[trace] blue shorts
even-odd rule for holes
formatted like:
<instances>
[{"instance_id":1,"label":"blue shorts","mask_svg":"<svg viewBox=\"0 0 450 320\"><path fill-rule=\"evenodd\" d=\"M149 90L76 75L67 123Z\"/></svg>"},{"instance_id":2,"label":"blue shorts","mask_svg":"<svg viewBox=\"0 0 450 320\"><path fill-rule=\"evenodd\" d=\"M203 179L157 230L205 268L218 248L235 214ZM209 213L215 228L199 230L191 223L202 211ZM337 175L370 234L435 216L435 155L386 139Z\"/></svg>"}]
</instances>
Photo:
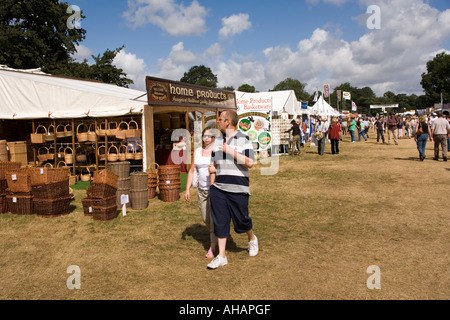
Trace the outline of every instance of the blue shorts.
<instances>
[{"instance_id":1,"label":"blue shorts","mask_svg":"<svg viewBox=\"0 0 450 320\"><path fill-rule=\"evenodd\" d=\"M235 233L244 233L250 231L253 227L252 220L249 216L248 206L249 200L249 195L244 193L235 193L225 192L212 185L210 189L211 215L214 222L214 233L219 238L227 238L230 234L230 224L232 219L234 226Z\"/></svg>"}]
</instances>

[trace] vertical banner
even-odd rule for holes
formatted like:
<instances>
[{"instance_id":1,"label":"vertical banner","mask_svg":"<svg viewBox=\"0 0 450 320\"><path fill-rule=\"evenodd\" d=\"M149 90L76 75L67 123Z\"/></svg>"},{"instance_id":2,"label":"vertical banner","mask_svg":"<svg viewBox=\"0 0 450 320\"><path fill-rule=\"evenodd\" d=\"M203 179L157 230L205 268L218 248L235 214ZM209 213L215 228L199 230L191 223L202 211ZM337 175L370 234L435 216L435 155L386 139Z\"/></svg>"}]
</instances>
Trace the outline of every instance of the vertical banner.
<instances>
[{"instance_id":1,"label":"vertical banner","mask_svg":"<svg viewBox=\"0 0 450 320\"><path fill-rule=\"evenodd\" d=\"M328 84L324 84L323 87L324 91L323 94L324 98L328 98L330 93L329 90L329 86Z\"/></svg>"},{"instance_id":2,"label":"vertical banner","mask_svg":"<svg viewBox=\"0 0 450 320\"><path fill-rule=\"evenodd\" d=\"M340 102L341 100L341 95L342 91L341 90L337 90L337 101Z\"/></svg>"},{"instance_id":3,"label":"vertical banner","mask_svg":"<svg viewBox=\"0 0 450 320\"><path fill-rule=\"evenodd\" d=\"M352 111L356 111L355 112L357 111L357 107L356 103L352 101Z\"/></svg>"}]
</instances>

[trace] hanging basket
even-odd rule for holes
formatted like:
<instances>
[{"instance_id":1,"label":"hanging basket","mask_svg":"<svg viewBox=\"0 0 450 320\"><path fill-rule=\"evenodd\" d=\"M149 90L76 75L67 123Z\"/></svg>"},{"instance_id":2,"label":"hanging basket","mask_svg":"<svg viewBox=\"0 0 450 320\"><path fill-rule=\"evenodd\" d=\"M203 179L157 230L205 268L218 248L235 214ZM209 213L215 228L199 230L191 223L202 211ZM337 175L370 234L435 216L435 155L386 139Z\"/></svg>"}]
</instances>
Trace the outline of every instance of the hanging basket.
<instances>
[{"instance_id":1,"label":"hanging basket","mask_svg":"<svg viewBox=\"0 0 450 320\"><path fill-rule=\"evenodd\" d=\"M64 162L67 164L73 164L73 149L69 147L66 147L64 150ZM68 151L69 149L70 153Z\"/></svg>"},{"instance_id":2,"label":"hanging basket","mask_svg":"<svg viewBox=\"0 0 450 320\"><path fill-rule=\"evenodd\" d=\"M91 130L93 125L95 124L91 123L88 130L87 134L88 138L88 141L92 142L96 142L96 132Z\"/></svg>"},{"instance_id":3,"label":"hanging basket","mask_svg":"<svg viewBox=\"0 0 450 320\"><path fill-rule=\"evenodd\" d=\"M88 173L81 173L80 176L81 181L86 182L91 180L91 173L89 169L90 168L86 168L86 171L87 169Z\"/></svg>"},{"instance_id":4,"label":"hanging basket","mask_svg":"<svg viewBox=\"0 0 450 320\"><path fill-rule=\"evenodd\" d=\"M121 145L119 148L118 160L121 161L126 161L127 159L126 160L127 146L125 145Z\"/></svg>"},{"instance_id":5,"label":"hanging basket","mask_svg":"<svg viewBox=\"0 0 450 320\"><path fill-rule=\"evenodd\" d=\"M134 120L132 119L128 124L128 129L126 133L126 137L128 138L141 137L142 131L142 129L139 129L138 123Z\"/></svg>"},{"instance_id":6,"label":"hanging basket","mask_svg":"<svg viewBox=\"0 0 450 320\"><path fill-rule=\"evenodd\" d=\"M42 125L38 125L38 126L35 131L35 133L32 133L31 136L31 143L36 144L40 144L45 142L44 137L47 133L47 129ZM42 131L43 129L43 133Z\"/></svg>"},{"instance_id":7,"label":"hanging basket","mask_svg":"<svg viewBox=\"0 0 450 320\"><path fill-rule=\"evenodd\" d=\"M79 142L84 142L88 141L88 134L86 125L84 123L80 123L77 127L77 138ZM80 127L83 126L84 130L87 130L83 132L81 131L80 131Z\"/></svg>"},{"instance_id":8,"label":"hanging basket","mask_svg":"<svg viewBox=\"0 0 450 320\"><path fill-rule=\"evenodd\" d=\"M117 129L115 136L118 139L122 140L126 138L126 134L128 130L128 123L124 122L126 121L121 121L118 126ZM127 127L124 127L125 126Z\"/></svg>"},{"instance_id":9,"label":"hanging basket","mask_svg":"<svg viewBox=\"0 0 450 320\"><path fill-rule=\"evenodd\" d=\"M142 160L143 158L143 150L142 145L138 144L137 145L135 149L134 156L134 160Z\"/></svg>"},{"instance_id":10,"label":"hanging basket","mask_svg":"<svg viewBox=\"0 0 450 320\"><path fill-rule=\"evenodd\" d=\"M106 130L106 135L110 137L115 137L116 133L118 129L117 128L117 122L113 121L108 123L108 128Z\"/></svg>"},{"instance_id":11,"label":"hanging basket","mask_svg":"<svg viewBox=\"0 0 450 320\"><path fill-rule=\"evenodd\" d=\"M56 154L57 159L64 159L64 147L60 147L58 150L58 152Z\"/></svg>"},{"instance_id":12,"label":"hanging basket","mask_svg":"<svg viewBox=\"0 0 450 320\"><path fill-rule=\"evenodd\" d=\"M111 145L108 150L107 155L107 160L110 162L116 162L118 159L118 153L119 153L118 149L115 145ZM111 150L113 148L115 148L116 152L117 153L112 153Z\"/></svg>"},{"instance_id":13,"label":"hanging basket","mask_svg":"<svg viewBox=\"0 0 450 320\"><path fill-rule=\"evenodd\" d=\"M98 148L98 157L99 161L105 161L106 159L106 147L107 146L103 145ZM104 149L103 153L99 150Z\"/></svg>"},{"instance_id":14,"label":"hanging basket","mask_svg":"<svg viewBox=\"0 0 450 320\"><path fill-rule=\"evenodd\" d=\"M55 132L56 138L64 138L65 136L65 126L63 124L59 124L56 128L56 134Z\"/></svg>"},{"instance_id":15,"label":"hanging basket","mask_svg":"<svg viewBox=\"0 0 450 320\"><path fill-rule=\"evenodd\" d=\"M127 160L133 160L134 158L134 151L135 149L133 144L128 144L127 146L126 155L125 155ZM131 148L131 153L130 150L130 146Z\"/></svg>"},{"instance_id":16,"label":"hanging basket","mask_svg":"<svg viewBox=\"0 0 450 320\"><path fill-rule=\"evenodd\" d=\"M71 125L72 124L67 124L64 129L65 138L66 137L72 137L73 135L73 129Z\"/></svg>"},{"instance_id":17,"label":"hanging basket","mask_svg":"<svg viewBox=\"0 0 450 320\"><path fill-rule=\"evenodd\" d=\"M54 160L55 158L55 148L51 146L51 147L48 148L47 159L48 160Z\"/></svg>"},{"instance_id":18,"label":"hanging basket","mask_svg":"<svg viewBox=\"0 0 450 320\"><path fill-rule=\"evenodd\" d=\"M48 157L48 148L44 147L40 147L38 150L38 152L37 157L39 161L44 162L48 160L47 155ZM44 152L45 149L45 154Z\"/></svg>"},{"instance_id":19,"label":"hanging basket","mask_svg":"<svg viewBox=\"0 0 450 320\"><path fill-rule=\"evenodd\" d=\"M49 125L47 132L44 136L44 140L47 142L51 142L55 140L55 128L53 124Z\"/></svg>"},{"instance_id":20,"label":"hanging basket","mask_svg":"<svg viewBox=\"0 0 450 320\"><path fill-rule=\"evenodd\" d=\"M103 138L106 134L105 122L101 122L103 123L100 123L96 129L96 132L97 136L102 136Z\"/></svg>"}]
</instances>

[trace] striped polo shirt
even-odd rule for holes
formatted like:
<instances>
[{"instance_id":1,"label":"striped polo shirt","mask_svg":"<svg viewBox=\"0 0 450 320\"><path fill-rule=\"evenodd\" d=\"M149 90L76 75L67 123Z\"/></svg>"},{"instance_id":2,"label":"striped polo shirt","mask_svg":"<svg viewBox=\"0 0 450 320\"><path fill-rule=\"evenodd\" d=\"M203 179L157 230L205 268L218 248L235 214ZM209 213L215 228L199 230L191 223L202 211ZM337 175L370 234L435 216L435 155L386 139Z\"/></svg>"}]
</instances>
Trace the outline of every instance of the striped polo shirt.
<instances>
[{"instance_id":1,"label":"striped polo shirt","mask_svg":"<svg viewBox=\"0 0 450 320\"><path fill-rule=\"evenodd\" d=\"M224 144L224 137L222 136L215 140L211 158L211 163L216 163L216 177L214 185L217 188L224 191L234 193L245 193L250 195L249 182L249 170L244 164L240 163L230 155L218 150L218 146ZM254 153L253 146L248 136L238 130L235 136L229 139L226 143L229 145L239 153L244 155L253 160L254 160Z\"/></svg>"}]
</instances>

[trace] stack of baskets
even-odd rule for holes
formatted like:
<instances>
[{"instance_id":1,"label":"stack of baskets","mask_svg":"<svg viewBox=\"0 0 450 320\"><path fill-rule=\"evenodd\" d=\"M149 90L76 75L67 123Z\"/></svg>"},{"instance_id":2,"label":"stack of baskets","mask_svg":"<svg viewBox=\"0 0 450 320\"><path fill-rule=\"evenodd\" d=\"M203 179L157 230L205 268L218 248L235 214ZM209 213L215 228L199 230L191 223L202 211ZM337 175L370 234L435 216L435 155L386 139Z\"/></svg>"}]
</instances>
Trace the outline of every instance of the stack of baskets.
<instances>
[{"instance_id":1,"label":"stack of baskets","mask_svg":"<svg viewBox=\"0 0 450 320\"><path fill-rule=\"evenodd\" d=\"M69 173L68 169L63 167L59 168L46 168L26 168L31 179L31 188L33 200L34 213L42 217L54 217L62 215L69 214L71 198L69 191Z\"/></svg>"},{"instance_id":2,"label":"stack of baskets","mask_svg":"<svg viewBox=\"0 0 450 320\"><path fill-rule=\"evenodd\" d=\"M156 195L156 189L158 185L158 174L149 170L148 171L148 181L147 185L148 189L148 199L153 199Z\"/></svg>"},{"instance_id":3,"label":"stack of baskets","mask_svg":"<svg viewBox=\"0 0 450 320\"><path fill-rule=\"evenodd\" d=\"M117 208L120 210L122 208L121 201L121 195L129 195L131 186L130 171L130 162L124 161L126 162L118 162L108 163L108 169L114 173L118 176L116 199ZM130 201L126 205L127 208L131 206Z\"/></svg>"},{"instance_id":4,"label":"stack of baskets","mask_svg":"<svg viewBox=\"0 0 450 320\"><path fill-rule=\"evenodd\" d=\"M180 165L162 165L164 166L159 166L158 170L159 190L160 199L165 202L174 202L180 199L181 182L180 178L181 170Z\"/></svg>"},{"instance_id":5,"label":"stack of baskets","mask_svg":"<svg viewBox=\"0 0 450 320\"><path fill-rule=\"evenodd\" d=\"M34 214L33 203L33 199L31 183L31 177L26 170L18 168L20 169L10 170L5 172L5 176L7 183L7 192L6 199L7 201L8 211L14 214L27 215Z\"/></svg>"},{"instance_id":6,"label":"stack of baskets","mask_svg":"<svg viewBox=\"0 0 450 320\"><path fill-rule=\"evenodd\" d=\"M148 174L144 172L134 172L130 174L131 186L129 194L131 205L132 210L142 210L148 207Z\"/></svg>"},{"instance_id":7,"label":"stack of baskets","mask_svg":"<svg viewBox=\"0 0 450 320\"><path fill-rule=\"evenodd\" d=\"M87 197L82 200L83 208L85 216L91 216L95 220L104 221L116 218L118 214L116 203L116 199L118 176L114 173L107 169L95 171L91 186L87 190Z\"/></svg>"},{"instance_id":8,"label":"stack of baskets","mask_svg":"<svg viewBox=\"0 0 450 320\"><path fill-rule=\"evenodd\" d=\"M0 213L5 213L9 211L8 209L7 192L8 186L6 178L6 172L19 169L21 166L21 164L17 162L6 162L0 161Z\"/></svg>"}]
</instances>

